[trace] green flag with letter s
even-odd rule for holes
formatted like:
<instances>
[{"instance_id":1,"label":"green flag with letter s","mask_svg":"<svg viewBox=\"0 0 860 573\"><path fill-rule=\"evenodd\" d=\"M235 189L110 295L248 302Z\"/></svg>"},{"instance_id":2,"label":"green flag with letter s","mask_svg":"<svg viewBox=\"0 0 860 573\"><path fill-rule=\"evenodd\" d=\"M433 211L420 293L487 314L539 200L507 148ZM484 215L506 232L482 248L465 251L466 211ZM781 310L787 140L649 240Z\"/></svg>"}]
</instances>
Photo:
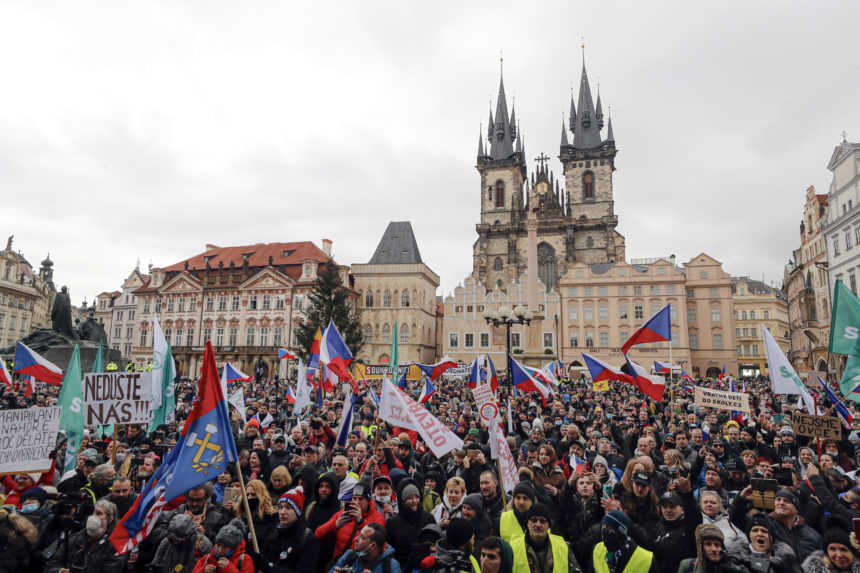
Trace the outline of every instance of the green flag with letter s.
<instances>
[{"instance_id":1,"label":"green flag with letter s","mask_svg":"<svg viewBox=\"0 0 860 573\"><path fill-rule=\"evenodd\" d=\"M75 470L84 430L84 418L82 410L82 375L79 348L76 344L63 378L58 403L62 408L59 428L65 432L67 443L64 466L62 474Z\"/></svg>"},{"instance_id":2,"label":"green flag with letter s","mask_svg":"<svg viewBox=\"0 0 860 573\"><path fill-rule=\"evenodd\" d=\"M837 280L834 288L829 347L830 352L840 354L860 356L860 301L841 280Z\"/></svg>"}]
</instances>

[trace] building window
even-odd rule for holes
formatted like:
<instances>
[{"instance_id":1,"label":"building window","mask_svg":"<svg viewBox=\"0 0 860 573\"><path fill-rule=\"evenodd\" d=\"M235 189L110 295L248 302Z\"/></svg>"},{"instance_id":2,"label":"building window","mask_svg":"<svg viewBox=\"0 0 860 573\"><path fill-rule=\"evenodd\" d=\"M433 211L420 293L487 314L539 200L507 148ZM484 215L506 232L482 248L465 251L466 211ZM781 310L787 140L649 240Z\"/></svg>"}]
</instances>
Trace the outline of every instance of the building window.
<instances>
[{"instance_id":1,"label":"building window","mask_svg":"<svg viewBox=\"0 0 860 573\"><path fill-rule=\"evenodd\" d=\"M264 294L262 298L262 309L265 310L270 310L271 308L271 295L269 294Z\"/></svg>"},{"instance_id":2,"label":"building window","mask_svg":"<svg viewBox=\"0 0 860 573\"><path fill-rule=\"evenodd\" d=\"M748 318L748 316L747 311L742 311L741 316L742 316L742 320L747 320Z\"/></svg>"},{"instance_id":3,"label":"building window","mask_svg":"<svg viewBox=\"0 0 860 573\"><path fill-rule=\"evenodd\" d=\"M838 236L834 235L831 239L833 246L834 255L837 256L840 254L839 247L839 243Z\"/></svg>"},{"instance_id":4,"label":"building window","mask_svg":"<svg viewBox=\"0 0 860 573\"><path fill-rule=\"evenodd\" d=\"M194 329L190 327L187 331L186 336L186 346L193 346Z\"/></svg>"},{"instance_id":5,"label":"building window","mask_svg":"<svg viewBox=\"0 0 860 573\"><path fill-rule=\"evenodd\" d=\"M634 285L633 288L633 295L636 296L641 296L643 292L643 289L641 285Z\"/></svg>"},{"instance_id":6,"label":"building window","mask_svg":"<svg viewBox=\"0 0 860 573\"><path fill-rule=\"evenodd\" d=\"M619 333L619 342L623 344L623 342L627 341L629 334L627 330L620 330Z\"/></svg>"},{"instance_id":7,"label":"building window","mask_svg":"<svg viewBox=\"0 0 860 573\"><path fill-rule=\"evenodd\" d=\"M494 270L499 271L503 269L503 262L501 258L502 257L496 257L494 260Z\"/></svg>"},{"instance_id":8,"label":"building window","mask_svg":"<svg viewBox=\"0 0 860 573\"><path fill-rule=\"evenodd\" d=\"M126 330L126 339L132 339L133 335L133 326L128 326ZM22 321L22 331L24 328L24 321Z\"/></svg>"},{"instance_id":9,"label":"building window","mask_svg":"<svg viewBox=\"0 0 860 573\"><path fill-rule=\"evenodd\" d=\"M182 342L183 329L179 328L176 330L175 339L175 343L178 347L179 346L183 343Z\"/></svg>"},{"instance_id":10,"label":"building window","mask_svg":"<svg viewBox=\"0 0 860 573\"><path fill-rule=\"evenodd\" d=\"M114 332L114 338L118 340L119 339L121 338L121 326L116 326ZM12 316L14 317L10 317L10 321L9 326L10 330L15 328L16 318L16 317Z\"/></svg>"},{"instance_id":11,"label":"building window","mask_svg":"<svg viewBox=\"0 0 860 573\"><path fill-rule=\"evenodd\" d=\"M366 293L365 298L365 306L369 308L372 308L374 304L373 294L370 290Z\"/></svg>"},{"instance_id":12,"label":"building window","mask_svg":"<svg viewBox=\"0 0 860 573\"><path fill-rule=\"evenodd\" d=\"M583 278L585 277L585 273L584 269L576 269L575 272L575 277L578 278Z\"/></svg>"},{"instance_id":13,"label":"building window","mask_svg":"<svg viewBox=\"0 0 860 573\"><path fill-rule=\"evenodd\" d=\"M589 200L594 198L594 174L590 171L585 171L582 176L582 187L583 199Z\"/></svg>"},{"instance_id":14,"label":"building window","mask_svg":"<svg viewBox=\"0 0 860 573\"><path fill-rule=\"evenodd\" d=\"M364 328L363 337L365 342L369 342L372 341L373 337L373 327L370 325L366 325Z\"/></svg>"},{"instance_id":15,"label":"building window","mask_svg":"<svg viewBox=\"0 0 860 573\"><path fill-rule=\"evenodd\" d=\"M609 333L606 331L602 331L600 332L599 333L599 346L605 348L609 346Z\"/></svg>"},{"instance_id":16,"label":"building window","mask_svg":"<svg viewBox=\"0 0 860 573\"><path fill-rule=\"evenodd\" d=\"M578 331L572 331L569 335L570 342L570 346L573 347L578 347Z\"/></svg>"},{"instance_id":17,"label":"building window","mask_svg":"<svg viewBox=\"0 0 860 573\"><path fill-rule=\"evenodd\" d=\"M650 295L655 296L660 294L660 289L659 285L650 285Z\"/></svg>"},{"instance_id":18,"label":"building window","mask_svg":"<svg viewBox=\"0 0 860 573\"><path fill-rule=\"evenodd\" d=\"M167 301L167 312L170 313L174 312L174 301L173 297L169 297Z\"/></svg>"},{"instance_id":19,"label":"building window","mask_svg":"<svg viewBox=\"0 0 860 573\"><path fill-rule=\"evenodd\" d=\"M207 296L206 299L206 311L213 311L214 309L214 297L212 296Z\"/></svg>"},{"instance_id":20,"label":"building window","mask_svg":"<svg viewBox=\"0 0 860 573\"><path fill-rule=\"evenodd\" d=\"M587 286L589 287L584 287L584 296L587 297L593 296L593 287Z\"/></svg>"},{"instance_id":21,"label":"building window","mask_svg":"<svg viewBox=\"0 0 860 573\"><path fill-rule=\"evenodd\" d=\"M248 327L246 331L246 346L255 346L255 331L254 327Z\"/></svg>"},{"instance_id":22,"label":"building window","mask_svg":"<svg viewBox=\"0 0 860 573\"><path fill-rule=\"evenodd\" d=\"M116 318L117 321L122 321L123 319L123 311L119 310L121 311L117 311ZM17 305L17 297L15 297L16 302L12 305L14 306Z\"/></svg>"},{"instance_id":23,"label":"building window","mask_svg":"<svg viewBox=\"0 0 860 573\"><path fill-rule=\"evenodd\" d=\"M471 333L465 333L464 336L464 347L466 348L470 348L474 347L474 335Z\"/></svg>"},{"instance_id":24,"label":"building window","mask_svg":"<svg viewBox=\"0 0 860 573\"><path fill-rule=\"evenodd\" d=\"M457 348L459 345L459 337L458 333L449 333L449 347L452 348Z\"/></svg>"},{"instance_id":25,"label":"building window","mask_svg":"<svg viewBox=\"0 0 860 573\"><path fill-rule=\"evenodd\" d=\"M634 319L636 320L640 320L644 319L644 309L642 304L638 304L634 305Z\"/></svg>"},{"instance_id":26,"label":"building window","mask_svg":"<svg viewBox=\"0 0 860 573\"><path fill-rule=\"evenodd\" d=\"M587 331L585 334L585 346L591 349L594 345L593 332Z\"/></svg>"},{"instance_id":27,"label":"building window","mask_svg":"<svg viewBox=\"0 0 860 573\"><path fill-rule=\"evenodd\" d=\"M851 249L852 245L850 231L846 231L844 234L846 251Z\"/></svg>"},{"instance_id":28,"label":"building window","mask_svg":"<svg viewBox=\"0 0 860 573\"><path fill-rule=\"evenodd\" d=\"M383 325L382 332L382 341L385 342L390 342L391 338L391 330L389 324L388 325L387 323Z\"/></svg>"},{"instance_id":29,"label":"building window","mask_svg":"<svg viewBox=\"0 0 860 573\"><path fill-rule=\"evenodd\" d=\"M759 346L756 344L755 343L752 347L753 354L754 356L758 356L759 354Z\"/></svg>"},{"instance_id":30,"label":"building window","mask_svg":"<svg viewBox=\"0 0 860 573\"><path fill-rule=\"evenodd\" d=\"M750 316L750 320L755 320L756 318L756 312L753 310L751 310L749 316Z\"/></svg>"},{"instance_id":31,"label":"building window","mask_svg":"<svg viewBox=\"0 0 860 573\"><path fill-rule=\"evenodd\" d=\"M769 312L770 311L767 310L763 311L763 316L764 320L768 320L770 317Z\"/></svg>"},{"instance_id":32,"label":"building window","mask_svg":"<svg viewBox=\"0 0 860 573\"><path fill-rule=\"evenodd\" d=\"M216 328L216 336L215 345L219 347L220 347L224 345L224 328Z\"/></svg>"},{"instance_id":33,"label":"building window","mask_svg":"<svg viewBox=\"0 0 860 573\"><path fill-rule=\"evenodd\" d=\"M226 296L221 294L218 298L218 310L221 311L225 311L227 307L227 303Z\"/></svg>"},{"instance_id":34,"label":"building window","mask_svg":"<svg viewBox=\"0 0 860 573\"><path fill-rule=\"evenodd\" d=\"M189 311L193 311L192 312L196 310L196 296L192 296L190 297L189 306Z\"/></svg>"},{"instance_id":35,"label":"building window","mask_svg":"<svg viewBox=\"0 0 860 573\"><path fill-rule=\"evenodd\" d=\"M127 358L131 356L131 351L132 347L131 343L126 343L124 346L124 354Z\"/></svg>"},{"instance_id":36,"label":"building window","mask_svg":"<svg viewBox=\"0 0 860 573\"><path fill-rule=\"evenodd\" d=\"M618 287L618 295L621 296L627 296L628 292L626 284Z\"/></svg>"},{"instance_id":37,"label":"building window","mask_svg":"<svg viewBox=\"0 0 860 573\"><path fill-rule=\"evenodd\" d=\"M545 349L548 348L553 348L554 344L553 343L553 333L551 332L544 332L543 335L543 345Z\"/></svg>"},{"instance_id":38,"label":"building window","mask_svg":"<svg viewBox=\"0 0 860 573\"><path fill-rule=\"evenodd\" d=\"M150 313L150 301L151 300L147 299L144 302L143 309L143 313L146 314ZM101 309L104 309L105 301L101 301Z\"/></svg>"},{"instance_id":39,"label":"building window","mask_svg":"<svg viewBox=\"0 0 860 573\"><path fill-rule=\"evenodd\" d=\"M717 333L713 333L713 348L716 349L722 349L723 347L723 339L722 334Z\"/></svg>"},{"instance_id":40,"label":"building window","mask_svg":"<svg viewBox=\"0 0 860 573\"><path fill-rule=\"evenodd\" d=\"M383 306L387 308L391 307L392 305L392 296L390 290L386 289L383 296Z\"/></svg>"},{"instance_id":41,"label":"building window","mask_svg":"<svg viewBox=\"0 0 860 573\"><path fill-rule=\"evenodd\" d=\"M622 320L627 320L629 317L629 308L627 304L621 304L623 305L619 305L619 319Z\"/></svg>"},{"instance_id":42,"label":"building window","mask_svg":"<svg viewBox=\"0 0 860 573\"><path fill-rule=\"evenodd\" d=\"M710 288L710 297L713 298L719 298L719 289L715 287L711 287L713 288Z\"/></svg>"},{"instance_id":43,"label":"building window","mask_svg":"<svg viewBox=\"0 0 860 573\"><path fill-rule=\"evenodd\" d=\"M294 309L298 311L302 311L303 309L303 295L296 295L294 298Z\"/></svg>"},{"instance_id":44,"label":"building window","mask_svg":"<svg viewBox=\"0 0 860 573\"><path fill-rule=\"evenodd\" d=\"M407 324L403 324L399 331L400 339L400 343L409 343L409 327Z\"/></svg>"},{"instance_id":45,"label":"building window","mask_svg":"<svg viewBox=\"0 0 860 573\"><path fill-rule=\"evenodd\" d=\"M608 296L608 287L604 286L599 286L598 289L598 296Z\"/></svg>"},{"instance_id":46,"label":"building window","mask_svg":"<svg viewBox=\"0 0 860 573\"><path fill-rule=\"evenodd\" d=\"M749 328L745 327L742 330L742 334L744 337L748 337L749 335Z\"/></svg>"},{"instance_id":47,"label":"building window","mask_svg":"<svg viewBox=\"0 0 860 573\"><path fill-rule=\"evenodd\" d=\"M593 307L591 304L588 304L584 305L584 320L587 321L592 321L593 319Z\"/></svg>"},{"instance_id":48,"label":"building window","mask_svg":"<svg viewBox=\"0 0 860 573\"><path fill-rule=\"evenodd\" d=\"M699 273L700 279L708 279L708 272L706 271L702 271Z\"/></svg>"},{"instance_id":49,"label":"building window","mask_svg":"<svg viewBox=\"0 0 860 573\"><path fill-rule=\"evenodd\" d=\"M273 334L273 346L281 346L282 340L282 327L274 327Z\"/></svg>"},{"instance_id":50,"label":"building window","mask_svg":"<svg viewBox=\"0 0 860 573\"><path fill-rule=\"evenodd\" d=\"M573 321L578 320L578 305L576 304L571 304L569 307L569 320Z\"/></svg>"},{"instance_id":51,"label":"building window","mask_svg":"<svg viewBox=\"0 0 860 573\"><path fill-rule=\"evenodd\" d=\"M690 350L694 350L698 349L698 335L695 333L690 333L689 336L689 340Z\"/></svg>"},{"instance_id":52,"label":"building window","mask_svg":"<svg viewBox=\"0 0 860 573\"><path fill-rule=\"evenodd\" d=\"M480 333L480 347L485 348L489 347L489 333L483 332L485 333Z\"/></svg>"},{"instance_id":53,"label":"building window","mask_svg":"<svg viewBox=\"0 0 860 573\"><path fill-rule=\"evenodd\" d=\"M739 338L741 337L741 330L740 328L736 328L736 337Z\"/></svg>"},{"instance_id":54,"label":"building window","mask_svg":"<svg viewBox=\"0 0 860 573\"><path fill-rule=\"evenodd\" d=\"M164 328L163 334L165 338L166 344L170 345L172 341L172 330L169 328L165 329Z\"/></svg>"},{"instance_id":55,"label":"building window","mask_svg":"<svg viewBox=\"0 0 860 573\"><path fill-rule=\"evenodd\" d=\"M228 331L228 346L235 347L237 344L237 327L231 327Z\"/></svg>"},{"instance_id":56,"label":"building window","mask_svg":"<svg viewBox=\"0 0 860 573\"><path fill-rule=\"evenodd\" d=\"M139 346L143 347L147 346L147 330L141 330L139 344Z\"/></svg>"},{"instance_id":57,"label":"building window","mask_svg":"<svg viewBox=\"0 0 860 573\"><path fill-rule=\"evenodd\" d=\"M854 240L855 244L860 244L860 226L858 226L854 228Z\"/></svg>"},{"instance_id":58,"label":"building window","mask_svg":"<svg viewBox=\"0 0 860 573\"><path fill-rule=\"evenodd\" d=\"M285 308L285 298L283 294L280 294L276 296L276 310L284 310Z\"/></svg>"},{"instance_id":59,"label":"building window","mask_svg":"<svg viewBox=\"0 0 860 573\"><path fill-rule=\"evenodd\" d=\"M404 289L402 292L401 297L401 306L404 307L409 307L410 305L410 300L408 290Z\"/></svg>"},{"instance_id":60,"label":"building window","mask_svg":"<svg viewBox=\"0 0 860 573\"><path fill-rule=\"evenodd\" d=\"M180 296L177 301L178 307L178 312L183 313L181 312L185 312L185 306L186 302L185 297Z\"/></svg>"},{"instance_id":61,"label":"building window","mask_svg":"<svg viewBox=\"0 0 860 573\"><path fill-rule=\"evenodd\" d=\"M662 306L660 302L651 302L650 305L650 311L651 315L655 314L661 310Z\"/></svg>"},{"instance_id":62,"label":"building window","mask_svg":"<svg viewBox=\"0 0 860 573\"><path fill-rule=\"evenodd\" d=\"M134 320L136 311L134 310L129 310L128 315L128 319L130 320ZM32 302L31 304L31 311L32 309Z\"/></svg>"},{"instance_id":63,"label":"building window","mask_svg":"<svg viewBox=\"0 0 860 573\"><path fill-rule=\"evenodd\" d=\"M205 345L205 343L211 341L211 336L212 332L211 328L204 328L203 333L203 339L202 344Z\"/></svg>"},{"instance_id":64,"label":"building window","mask_svg":"<svg viewBox=\"0 0 860 573\"><path fill-rule=\"evenodd\" d=\"M573 297L577 296L577 287L569 287L567 290L567 294L569 297Z\"/></svg>"},{"instance_id":65,"label":"building window","mask_svg":"<svg viewBox=\"0 0 860 573\"><path fill-rule=\"evenodd\" d=\"M511 333L511 344L512 348L516 348L521 346L520 341L520 333Z\"/></svg>"},{"instance_id":66,"label":"building window","mask_svg":"<svg viewBox=\"0 0 860 573\"><path fill-rule=\"evenodd\" d=\"M715 306L711 308L711 319L712 323L716 323L720 322L721 318L721 314L720 307Z\"/></svg>"},{"instance_id":67,"label":"building window","mask_svg":"<svg viewBox=\"0 0 860 573\"><path fill-rule=\"evenodd\" d=\"M500 180L495 183L495 207L505 207L505 186L503 181Z\"/></svg>"},{"instance_id":68,"label":"building window","mask_svg":"<svg viewBox=\"0 0 860 573\"><path fill-rule=\"evenodd\" d=\"M238 295L233 295L231 301L231 310L234 311L239 311L240 299Z\"/></svg>"},{"instance_id":69,"label":"building window","mask_svg":"<svg viewBox=\"0 0 860 573\"><path fill-rule=\"evenodd\" d=\"M598 316L599 320L604 321L608 320L609 318L609 310L608 305L600 305L598 309Z\"/></svg>"},{"instance_id":70,"label":"building window","mask_svg":"<svg viewBox=\"0 0 860 573\"><path fill-rule=\"evenodd\" d=\"M261 327L260 332L260 346L264 346L262 347L268 346L268 340L269 332L268 327Z\"/></svg>"},{"instance_id":71,"label":"building window","mask_svg":"<svg viewBox=\"0 0 860 573\"><path fill-rule=\"evenodd\" d=\"M249 300L249 309L252 310L256 310L257 308L258 301L257 300L257 295L255 294L251 294Z\"/></svg>"}]
</instances>

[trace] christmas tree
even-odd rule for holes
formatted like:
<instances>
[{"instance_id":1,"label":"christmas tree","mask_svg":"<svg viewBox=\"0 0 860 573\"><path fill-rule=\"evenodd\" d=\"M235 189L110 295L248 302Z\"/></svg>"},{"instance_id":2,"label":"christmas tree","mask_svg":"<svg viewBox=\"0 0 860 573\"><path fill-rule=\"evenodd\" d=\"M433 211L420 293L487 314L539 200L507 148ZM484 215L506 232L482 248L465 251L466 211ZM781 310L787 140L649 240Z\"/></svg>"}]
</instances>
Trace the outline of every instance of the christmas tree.
<instances>
[{"instance_id":1,"label":"christmas tree","mask_svg":"<svg viewBox=\"0 0 860 573\"><path fill-rule=\"evenodd\" d=\"M296 327L296 335L299 345L302 349L301 354L306 359L318 327L324 330L331 318L334 322L354 357L361 348L364 342L358 314L356 309L349 299L349 292L342 282L339 267L329 262L321 267L313 289L308 296L310 306L306 313L306 320Z\"/></svg>"}]
</instances>

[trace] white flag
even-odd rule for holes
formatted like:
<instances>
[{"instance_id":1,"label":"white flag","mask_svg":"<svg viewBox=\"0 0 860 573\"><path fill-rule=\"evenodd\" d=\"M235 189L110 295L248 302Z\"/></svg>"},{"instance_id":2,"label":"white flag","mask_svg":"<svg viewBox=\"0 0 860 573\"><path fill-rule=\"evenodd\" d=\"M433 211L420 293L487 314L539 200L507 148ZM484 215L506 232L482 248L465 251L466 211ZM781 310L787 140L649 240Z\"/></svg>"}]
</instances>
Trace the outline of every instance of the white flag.
<instances>
[{"instance_id":1,"label":"white flag","mask_svg":"<svg viewBox=\"0 0 860 573\"><path fill-rule=\"evenodd\" d=\"M172 365L165 362L168 355L168 345L160 326L157 313L154 318L153 329L153 346L152 375L151 379L153 380L149 408L150 415L161 407L162 401L162 383L165 368L172 368Z\"/></svg>"},{"instance_id":2,"label":"white flag","mask_svg":"<svg viewBox=\"0 0 860 573\"><path fill-rule=\"evenodd\" d=\"M813 398L765 325L761 325L770 376L772 381L774 393L800 395L810 414L816 414Z\"/></svg>"},{"instance_id":3,"label":"white flag","mask_svg":"<svg viewBox=\"0 0 860 573\"><path fill-rule=\"evenodd\" d=\"M508 433L513 435L514 431L511 408L510 397L507 400L507 410L506 408L507 419Z\"/></svg>"},{"instance_id":4,"label":"white flag","mask_svg":"<svg viewBox=\"0 0 860 573\"><path fill-rule=\"evenodd\" d=\"M395 426L416 430L436 457L440 457L454 449L462 449L463 441L446 426L436 418L421 404L414 401L402 390L394 386L389 379L384 379L380 404L379 414L381 418Z\"/></svg>"},{"instance_id":5,"label":"white flag","mask_svg":"<svg viewBox=\"0 0 860 573\"><path fill-rule=\"evenodd\" d=\"M301 358L299 358L298 375L296 393L295 412L298 417L311 403L311 388L310 383L307 378L307 370L306 366Z\"/></svg>"},{"instance_id":6,"label":"white flag","mask_svg":"<svg viewBox=\"0 0 860 573\"><path fill-rule=\"evenodd\" d=\"M246 412L246 408L243 389L239 387L233 394L229 396L228 402L234 406L238 411L241 415L243 427L247 425Z\"/></svg>"},{"instance_id":7,"label":"white flag","mask_svg":"<svg viewBox=\"0 0 860 573\"><path fill-rule=\"evenodd\" d=\"M517 466L510 450L509 445L499 424L493 423L490 429L490 440L495 446L495 450L498 456L499 464L502 473L501 478L504 491L509 492L513 490L519 480L517 472Z\"/></svg>"}]
</instances>

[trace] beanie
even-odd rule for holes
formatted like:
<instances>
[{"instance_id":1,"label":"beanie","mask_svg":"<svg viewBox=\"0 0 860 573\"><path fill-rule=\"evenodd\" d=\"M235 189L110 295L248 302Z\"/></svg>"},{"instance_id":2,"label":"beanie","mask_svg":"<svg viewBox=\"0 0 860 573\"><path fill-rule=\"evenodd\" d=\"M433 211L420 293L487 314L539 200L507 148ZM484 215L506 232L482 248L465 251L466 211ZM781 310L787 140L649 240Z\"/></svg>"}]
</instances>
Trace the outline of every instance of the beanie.
<instances>
[{"instance_id":1,"label":"beanie","mask_svg":"<svg viewBox=\"0 0 860 573\"><path fill-rule=\"evenodd\" d=\"M483 501L482 497L480 493L475 493L465 496L463 502L464 505L468 505L474 509L479 512L483 510Z\"/></svg>"},{"instance_id":2,"label":"beanie","mask_svg":"<svg viewBox=\"0 0 860 573\"><path fill-rule=\"evenodd\" d=\"M592 462L592 468L597 465L601 464L608 469L609 469L608 463L605 457L601 455L597 454L594 458Z\"/></svg>"},{"instance_id":3,"label":"beanie","mask_svg":"<svg viewBox=\"0 0 860 573\"><path fill-rule=\"evenodd\" d=\"M410 483L404 486L401 492L401 497L404 501L412 496L421 497L420 491L416 485Z\"/></svg>"},{"instance_id":4,"label":"beanie","mask_svg":"<svg viewBox=\"0 0 860 573\"><path fill-rule=\"evenodd\" d=\"M474 534L474 528L470 522L462 518L451 519L445 532L445 536L450 546L458 548L463 546L471 539Z\"/></svg>"},{"instance_id":5,"label":"beanie","mask_svg":"<svg viewBox=\"0 0 860 573\"><path fill-rule=\"evenodd\" d=\"M780 490L775 494L775 498L784 498L795 506L799 510L800 506L799 500L796 494L792 490L785 488Z\"/></svg>"},{"instance_id":6,"label":"beanie","mask_svg":"<svg viewBox=\"0 0 860 573\"><path fill-rule=\"evenodd\" d=\"M603 517L602 524L618 530L626 534L628 529L631 524L630 518L623 512L619 510L612 510Z\"/></svg>"},{"instance_id":7,"label":"beanie","mask_svg":"<svg viewBox=\"0 0 860 573\"><path fill-rule=\"evenodd\" d=\"M773 526L774 524L771 518L764 512L759 512L752 515L748 521L748 526L746 532L748 537L753 527L756 526L764 527L768 530L771 540L774 540L773 531Z\"/></svg>"},{"instance_id":8,"label":"beanie","mask_svg":"<svg viewBox=\"0 0 860 573\"><path fill-rule=\"evenodd\" d=\"M519 482L513 490L513 496L516 496L518 494L523 494L530 498L534 502L536 499L536 493L533 487L527 482Z\"/></svg>"},{"instance_id":9,"label":"beanie","mask_svg":"<svg viewBox=\"0 0 860 573\"><path fill-rule=\"evenodd\" d=\"M281 496L278 503L288 503L299 517L301 516L305 500L305 495L302 486L299 486L288 491Z\"/></svg>"},{"instance_id":10,"label":"beanie","mask_svg":"<svg viewBox=\"0 0 860 573\"><path fill-rule=\"evenodd\" d=\"M242 542L244 535L242 530L233 523L234 520L220 529L217 534L215 540L215 544L219 544L231 548L235 548Z\"/></svg>"},{"instance_id":11,"label":"beanie","mask_svg":"<svg viewBox=\"0 0 860 573\"><path fill-rule=\"evenodd\" d=\"M538 502L533 505L530 509L528 513L528 519L535 517L543 517L550 521L551 518L549 509L544 503Z\"/></svg>"},{"instance_id":12,"label":"beanie","mask_svg":"<svg viewBox=\"0 0 860 573\"><path fill-rule=\"evenodd\" d=\"M708 539L714 539L724 543L724 535L722 531L718 526L706 523L704 523L697 526L695 532L697 543L699 544Z\"/></svg>"},{"instance_id":13,"label":"beanie","mask_svg":"<svg viewBox=\"0 0 860 573\"><path fill-rule=\"evenodd\" d=\"M856 552L853 548L850 542L849 532L839 527L831 527L826 529L821 538L821 549L826 552L828 546L832 543L838 543L843 545L851 551L856 554Z\"/></svg>"},{"instance_id":14,"label":"beanie","mask_svg":"<svg viewBox=\"0 0 860 573\"><path fill-rule=\"evenodd\" d=\"M20 496L20 501L22 505L27 499L33 499L39 502L40 506L44 504L47 497L47 492L39 487L34 487L27 490Z\"/></svg>"}]
</instances>

